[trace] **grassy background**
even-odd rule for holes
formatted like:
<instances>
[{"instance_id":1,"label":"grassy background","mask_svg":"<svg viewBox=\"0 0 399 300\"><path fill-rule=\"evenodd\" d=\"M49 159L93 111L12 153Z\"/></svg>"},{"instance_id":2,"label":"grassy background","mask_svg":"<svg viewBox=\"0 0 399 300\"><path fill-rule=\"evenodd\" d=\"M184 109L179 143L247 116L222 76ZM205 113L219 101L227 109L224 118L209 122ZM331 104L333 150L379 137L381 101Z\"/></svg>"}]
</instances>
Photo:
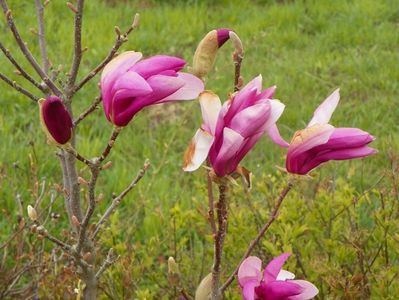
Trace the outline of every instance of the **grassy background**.
<instances>
[{"instance_id":1,"label":"grassy background","mask_svg":"<svg viewBox=\"0 0 399 300\"><path fill-rule=\"evenodd\" d=\"M332 119L333 126L359 127L378 137L374 144L380 154L367 159L329 164L314 173L314 179L301 181L286 205L287 215L267 238L275 243L257 249L259 255L279 254L277 250L291 250L296 237L285 238L277 231L286 226L320 228L326 226L316 211L332 213L340 211L340 201L331 196L337 185L345 190L339 194L344 204L374 187L380 177L385 176L374 197L370 196L361 209L352 211L374 238L373 214L379 193L386 192L390 198L394 179L395 154L399 149L399 129L398 96L399 2L394 0L320 1L115 1L86 1L82 44L89 48L83 59L79 77L83 77L106 55L113 43L115 24L123 30L130 25L134 13L139 12L141 16L141 27L131 35L123 49L140 51L146 56L162 53L184 57L190 64L197 42L210 30L220 27L233 28L240 36L246 49L241 73L247 82L261 72L265 86L278 85L276 97L287 105L279 124L282 134L288 141L296 129L303 128L320 102L336 88L341 87L341 102ZM113 192L118 193L130 182L146 157L152 161L152 167L140 184L124 201L104 237L106 246L114 246L125 259L110 272L104 283L108 296L117 298L173 298L166 279L165 258L174 254L182 265L184 281L192 294L199 280L210 269L212 248L208 229L202 214L206 208L204 170L188 175L181 171L182 154L200 122L199 104L194 101L178 105L173 104L150 108L139 114L122 133L110 157L114 166L100 177L98 193L105 195L97 212L99 217L108 204ZM45 144L45 137L40 128L36 106L0 82L1 103L0 126L1 149L0 154L0 197L2 207L10 219L4 218L0 223L5 239L11 227L9 220L16 217L15 196L20 193L24 206L34 201L35 183L44 181L48 190L62 180L54 149ZM248 213L248 207L240 203L245 196L240 188L234 188L232 224L227 242L226 276L256 230L253 223L258 209L260 220L266 218L271 201L286 178L275 167L284 165L284 152L264 138L243 162L254 174L254 189L250 200L256 209ZM63 65L64 73L69 69L73 46L72 32L73 16L62 1L52 1L45 10L49 55L54 66ZM99 155L112 131L100 108L81 124L77 138L79 152L88 157ZM231 46L227 43L219 53L214 73L207 79L207 88L215 91L225 99L233 86L233 66L231 62ZM33 3L13 0L9 4L21 33L35 54L39 54L35 36L30 29L37 27ZM318 272L300 270L298 260L293 259L291 268L316 280L323 291L322 297L343 297L340 293L344 288L335 286ZM74 111L78 113L84 110L98 94L98 77L77 94L74 101ZM298 206L296 199L318 199L318 187L322 189L323 204L305 219L290 215L305 208ZM306 248L307 241L325 237L325 233L306 229L307 237L295 246L306 262L311 265L313 248ZM27 69L31 70L18 50L2 19L0 23L1 40ZM1 55L0 60L1 71L28 87L13 71L9 63ZM338 258L327 261L323 267L334 267L346 265ZM57 234L65 224L66 216L62 215L60 222L53 227ZM386 269L397 263L397 250L392 250L393 260L385 265ZM62 200L60 196L54 209L62 214ZM83 165L79 165L82 177L89 177ZM350 245L341 246L343 253L350 253ZM399 248L394 239L386 248ZM329 250L319 245L320 256ZM237 297L238 289L232 289L231 297ZM306 193L315 190L312 198ZM332 242L340 239L330 235ZM298 222L290 224L291 217ZM46 294L45 283L41 293ZM377 249L381 240L376 238ZM336 276L346 278L342 272Z\"/></svg>"}]
</instances>

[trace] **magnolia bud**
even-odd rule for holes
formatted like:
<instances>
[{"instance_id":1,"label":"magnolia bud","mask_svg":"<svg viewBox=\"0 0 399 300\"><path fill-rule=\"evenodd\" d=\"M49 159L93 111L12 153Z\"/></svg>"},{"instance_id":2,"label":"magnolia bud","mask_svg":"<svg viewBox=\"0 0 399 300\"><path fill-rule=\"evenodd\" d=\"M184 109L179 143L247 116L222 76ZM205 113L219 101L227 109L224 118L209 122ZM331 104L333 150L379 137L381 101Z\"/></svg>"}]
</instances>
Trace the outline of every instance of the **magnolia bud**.
<instances>
[{"instance_id":1,"label":"magnolia bud","mask_svg":"<svg viewBox=\"0 0 399 300\"><path fill-rule=\"evenodd\" d=\"M223 28L210 31L200 42L196 50L194 55L193 66L192 70L193 74L201 78L208 74L211 70L214 64L216 57L217 51L229 38L229 32L233 32L229 29Z\"/></svg>"},{"instance_id":2,"label":"magnolia bud","mask_svg":"<svg viewBox=\"0 0 399 300\"><path fill-rule=\"evenodd\" d=\"M71 117L69 113L62 102L61 99L55 96L50 96L46 99L41 99L38 101L40 110L40 117L42 126L47 136L50 143L58 145L63 145L69 142L72 136L72 128L73 126Z\"/></svg>"},{"instance_id":3,"label":"magnolia bud","mask_svg":"<svg viewBox=\"0 0 399 300\"><path fill-rule=\"evenodd\" d=\"M168 277L169 281L172 286L176 286L179 284L180 280L180 274L178 265L175 261L173 257L169 257L168 262Z\"/></svg>"},{"instance_id":4,"label":"magnolia bud","mask_svg":"<svg viewBox=\"0 0 399 300\"><path fill-rule=\"evenodd\" d=\"M195 296L195 300L209 300L212 288L212 273L210 273L205 277L203 278L196 291Z\"/></svg>"},{"instance_id":5,"label":"magnolia bud","mask_svg":"<svg viewBox=\"0 0 399 300\"><path fill-rule=\"evenodd\" d=\"M37 221L38 217L37 213L35 209L35 208L30 205L28 205L27 208L27 210L29 218L33 221Z\"/></svg>"},{"instance_id":6,"label":"magnolia bud","mask_svg":"<svg viewBox=\"0 0 399 300\"><path fill-rule=\"evenodd\" d=\"M88 181L83 178L79 176L78 179L79 184L84 185L88 185L89 184Z\"/></svg>"},{"instance_id":7,"label":"magnolia bud","mask_svg":"<svg viewBox=\"0 0 399 300\"><path fill-rule=\"evenodd\" d=\"M72 222L74 226L79 227L80 225L80 223L78 219L74 214L71 218Z\"/></svg>"}]
</instances>

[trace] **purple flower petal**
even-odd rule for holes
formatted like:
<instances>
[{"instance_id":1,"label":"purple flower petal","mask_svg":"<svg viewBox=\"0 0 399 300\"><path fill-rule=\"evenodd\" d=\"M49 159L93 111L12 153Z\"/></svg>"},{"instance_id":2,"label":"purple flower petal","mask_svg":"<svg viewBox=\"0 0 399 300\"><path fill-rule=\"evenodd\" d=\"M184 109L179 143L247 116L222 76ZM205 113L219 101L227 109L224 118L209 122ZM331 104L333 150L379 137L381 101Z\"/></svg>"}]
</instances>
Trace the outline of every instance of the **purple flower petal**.
<instances>
[{"instance_id":1,"label":"purple flower petal","mask_svg":"<svg viewBox=\"0 0 399 300\"><path fill-rule=\"evenodd\" d=\"M266 284L275 280L276 280L277 277L283 266L285 262L291 254L289 253L285 253L275 258L271 261L269 263L266 267L264 271L263 279Z\"/></svg>"},{"instance_id":2,"label":"purple flower petal","mask_svg":"<svg viewBox=\"0 0 399 300\"><path fill-rule=\"evenodd\" d=\"M291 282L296 284L302 287L302 291L300 294L292 296L291 296L286 300L307 300L312 299L317 295L319 291L316 286L309 282L304 280L293 280L289 282Z\"/></svg>"},{"instance_id":3,"label":"purple flower petal","mask_svg":"<svg viewBox=\"0 0 399 300\"><path fill-rule=\"evenodd\" d=\"M230 37L229 36L229 32L233 30L226 28L221 28L216 30L217 34L218 47L220 48Z\"/></svg>"},{"instance_id":4,"label":"purple flower petal","mask_svg":"<svg viewBox=\"0 0 399 300\"><path fill-rule=\"evenodd\" d=\"M163 55L158 55L143 60L133 66L130 70L136 72L146 79L154 75L160 74L162 72L168 71L172 70L176 72L180 71L186 63L184 60L176 57Z\"/></svg>"},{"instance_id":5,"label":"purple flower petal","mask_svg":"<svg viewBox=\"0 0 399 300\"><path fill-rule=\"evenodd\" d=\"M275 300L283 300L292 299L291 297L297 296L302 293L304 289L301 285L295 283L295 281L271 281L267 283L263 282L260 286L255 289L256 293L260 299Z\"/></svg>"}]
</instances>

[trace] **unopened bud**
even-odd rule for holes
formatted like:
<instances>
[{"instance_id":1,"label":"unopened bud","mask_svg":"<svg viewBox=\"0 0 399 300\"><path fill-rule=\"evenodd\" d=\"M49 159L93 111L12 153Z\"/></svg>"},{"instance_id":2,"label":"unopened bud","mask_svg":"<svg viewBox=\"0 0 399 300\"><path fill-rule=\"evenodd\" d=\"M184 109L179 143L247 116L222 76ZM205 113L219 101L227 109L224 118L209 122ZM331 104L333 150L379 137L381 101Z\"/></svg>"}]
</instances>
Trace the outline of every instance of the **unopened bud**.
<instances>
[{"instance_id":1,"label":"unopened bud","mask_svg":"<svg viewBox=\"0 0 399 300\"><path fill-rule=\"evenodd\" d=\"M71 220L74 226L79 227L80 225L80 223L78 219L74 214L71 218Z\"/></svg>"},{"instance_id":2,"label":"unopened bud","mask_svg":"<svg viewBox=\"0 0 399 300\"><path fill-rule=\"evenodd\" d=\"M180 274L178 265L175 261L173 257L169 257L168 262L168 277L169 281L172 286L176 286L179 284L180 280Z\"/></svg>"},{"instance_id":3,"label":"unopened bud","mask_svg":"<svg viewBox=\"0 0 399 300\"><path fill-rule=\"evenodd\" d=\"M67 2L67 5L70 10L75 13L79 12L78 11L77 8L72 4L73 3Z\"/></svg>"},{"instance_id":4,"label":"unopened bud","mask_svg":"<svg viewBox=\"0 0 399 300\"><path fill-rule=\"evenodd\" d=\"M132 26L133 28L137 28L139 26L140 20L140 15L137 13L136 13L133 20Z\"/></svg>"},{"instance_id":5,"label":"unopened bud","mask_svg":"<svg viewBox=\"0 0 399 300\"><path fill-rule=\"evenodd\" d=\"M205 277L203 278L196 291L195 296L195 300L209 300L212 288L212 273L210 273Z\"/></svg>"},{"instance_id":6,"label":"unopened bud","mask_svg":"<svg viewBox=\"0 0 399 300\"><path fill-rule=\"evenodd\" d=\"M222 28L220 29L212 30L200 41L194 55L192 73L200 78L207 75L211 70L214 64L216 57L217 51L230 37L230 33L234 31L226 28Z\"/></svg>"},{"instance_id":7,"label":"unopened bud","mask_svg":"<svg viewBox=\"0 0 399 300\"><path fill-rule=\"evenodd\" d=\"M36 233L37 231L37 227L39 227L35 224L33 224L30 228L30 229L32 233Z\"/></svg>"},{"instance_id":8,"label":"unopened bud","mask_svg":"<svg viewBox=\"0 0 399 300\"><path fill-rule=\"evenodd\" d=\"M45 99L41 99L38 101L39 105L41 123L50 143L57 145L63 145L69 142L72 136L72 130L73 126L71 116L62 102L61 99L55 96L50 96Z\"/></svg>"},{"instance_id":9,"label":"unopened bud","mask_svg":"<svg viewBox=\"0 0 399 300\"><path fill-rule=\"evenodd\" d=\"M90 260L92 256L91 252L87 252L83 255L83 259L86 261L89 261Z\"/></svg>"},{"instance_id":10,"label":"unopened bud","mask_svg":"<svg viewBox=\"0 0 399 300\"><path fill-rule=\"evenodd\" d=\"M104 170L108 169L112 167L112 161L109 161L103 165L101 169Z\"/></svg>"},{"instance_id":11,"label":"unopened bud","mask_svg":"<svg viewBox=\"0 0 399 300\"><path fill-rule=\"evenodd\" d=\"M35 222L36 220L37 222L38 216L35 208L30 205L28 205L27 209L28 215L31 220Z\"/></svg>"},{"instance_id":12,"label":"unopened bud","mask_svg":"<svg viewBox=\"0 0 399 300\"><path fill-rule=\"evenodd\" d=\"M121 31L119 27L117 26L115 26L114 29L116 34L119 36L121 35Z\"/></svg>"},{"instance_id":13,"label":"unopened bud","mask_svg":"<svg viewBox=\"0 0 399 300\"><path fill-rule=\"evenodd\" d=\"M88 185L88 181L83 178L79 176L78 179L79 184L86 185Z\"/></svg>"}]
</instances>

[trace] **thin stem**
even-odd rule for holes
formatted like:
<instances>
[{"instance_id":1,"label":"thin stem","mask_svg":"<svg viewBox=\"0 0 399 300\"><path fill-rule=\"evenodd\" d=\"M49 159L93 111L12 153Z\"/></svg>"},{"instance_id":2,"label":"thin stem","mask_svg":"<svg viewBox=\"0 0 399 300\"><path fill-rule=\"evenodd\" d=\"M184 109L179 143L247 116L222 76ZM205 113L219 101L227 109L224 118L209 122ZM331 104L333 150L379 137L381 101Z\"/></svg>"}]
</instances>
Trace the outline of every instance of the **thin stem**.
<instances>
[{"instance_id":1,"label":"thin stem","mask_svg":"<svg viewBox=\"0 0 399 300\"><path fill-rule=\"evenodd\" d=\"M214 214L214 204L213 187L212 180L210 175L208 171L207 176L207 181L208 201L208 217L211 228L211 230L214 237L216 234L216 226Z\"/></svg>"},{"instance_id":2,"label":"thin stem","mask_svg":"<svg viewBox=\"0 0 399 300\"><path fill-rule=\"evenodd\" d=\"M95 188L100 169L99 169L98 165L91 168L92 174L89 184L89 205L83 220L81 223L80 227L78 243L76 249L77 253L79 254L82 248L86 238L86 232L91 216L93 215L96 203L95 196Z\"/></svg>"},{"instance_id":3,"label":"thin stem","mask_svg":"<svg viewBox=\"0 0 399 300\"><path fill-rule=\"evenodd\" d=\"M35 0L36 9L37 13L38 23L39 39L39 43L41 54L43 70L46 74L48 74L49 64L48 56L46 46L45 34L44 17L44 7L41 1L42 0Z\"/></svg>"},{"instance_id":4,"label":"thin stem","mask_svg":"<svg viewBox=\"0 0 399 300\"><path fill-rule=\"evenodd\" d=\"M94 102L73 122L75 128L84 118L85 118L95 110L101 102L103 97L99 96L97 97L96 97Z\"/></svg>"},{"instance_id":5,"label":"thin stem","mask_svg":"<svg viewBox=\"0 0 399 300\"><path fill-rule=\"evenodd\" d=\"M261 229L258 233L254 240L252 240L249 246L245 252L236 268L223 285L220 289L222 293L233 281L238 272L240 266L245 259L250 255L254 248L259 242L273 222L276 220L279 209L283 201L287 195L290 190L292 189L293 185L290 181L287 186L283 189L278 198L270 217L267 222L263 225Z\"/></svg>"},{"instance_id":6,"label":"thin stem","mask_svg":"<svg viewBox=\"0 0 399 300\"><path fill-rule=\"evenodd\" d=\"M109 248L111 249L109 250L106 258L100 268L97 272L95 276L98 279L102 274L107 269L119 259L119 256L115 256L115 254L113 248Z\"/></svg>"},{"instance_id":7,"label":"thin stem","mask_svg":"<svg viewBox=\"0 0 399 300\"><path fill-rule=\"evenodd\" d=\"M219 185L219 200L216 207L218 226L217 231L214 242L214 261L212 271L212 285L211 300L217 300L221 299L221 294L219 290L219 286L221 267L222 254L223 250L224 240L226 234L227 226L228 213L227 208L227 202L226 195L227 187L226 183L222 182Z\"/></svg>"},{"instance_id":8,"label":"thin stem","mask_svg":"<svg viewBox=\"0 0 399 300\"><path fill-rule=\"evenodd\" d=\"M77 159L90 167L94 164L93 163L91 160L85 158L81 155L71 146L69 147L65 147L64 150L76 157L76 159Z\"/></svg>"},{"instance_id":9,"label":"thin stem","mask_svg":"<svg viewBox=\"0 0 399 300\"><path fill-rule=\"evenodd\" d=\"M100 219L96 225L92 238L94 239L98 233L101 227L108 219L112 213L119 205L125 196L136 186L138 182L142 179L150 165L150 161L146 160L142 168L134 179L129 185L120 195L113 199L112 203L108 208L104 214Z\"/></svg>"},{"instance_id":10,"label":"thin stem","mask_svg":"<svg viewBox=\"0 0 399 300\"><path fill-rule=\"evenodd\" d=\"M37 73L54 94L60 97L63 95L61 91L50 79L37 62L21 37L15 24L13 20L12 14L8 7L8 6L5 0L0 0L0 4L3 10L5 16L7 20L8 25L21 51Z\"/></svg>"},{"instance_id":11,"label":"thin stem","mask_svg":"<svg viewBox=\"0 0 399 300\"><path fill-rule=\"evenodd\" d=\"M1 42L0 43L0 48L1 50L7 58L16 68L20 74L21 75L27 80L44 93L46 92L46 89L38 82L27 73L18 63L14 58L9 50L5 48Z\"/></svg>"},{"instance_id":12,"label":"thin stem","mask_svg":"<svg viewBox=\"0 0 399 300\"><path fill-rule=\"evenodd\" d=\"M234 86L234 92L239 91L240 89L240 84L241 86L240 80L241 76L240 74L241 70L242 56L237 55L235 61L234 60L235 69Z\"/></svg>"},{"instance_id":13,"label":"thin stem","mask_svg":"<svg viewBox=\"0 0 399 300\"><path fill-rule=\"evenodd\" d=\"M115 141L119 134L122 129L122 127L114 127L110 138L105 149L104 150L98 160L100 162L104 161L110 153L111 150L115 142Z\"/></svg>"},{"instance_id":14,"label":"thin stem","mask_svg":"<svg viewBox=\"0 0 399 300\"><path fill-rule=\"evenodd\" d=\"M137 13L135 16L132 24L124 34L118 34L114 44L112 48L104 60L98 65L90 72L74 87L73 92L74 93L75 93L79 90L89 81L101 71L105 66L105 65L113 59L116 53L119 49L127 40L128 35L135 29L138 27L139 23L139 16Z\"/></svg>"},{"instance_id":15,"label":"thin stem","mask_svg":"<svg viewBox=\"0 0 399 300\"><path fill-rule=\"evenodd\" d=\"M78 0L77 5L77 12L75 13L74 30L74 53L73 60L69 76L68 86L71 90L75 82L81 61L82 55L82 35L81 37L82 29L83 12L84 4L84 0Z\"/></svg>"},{"instance_id":16,"label":"thin stem","mask_svg":"<svg viewBox=\"0 0 399 300\"><path fill-rule=\"evenodd\" d=\"M9 85L17 91L28 97L35 102L39 101L39 97L35 96L25 89L23 88L14 81L10 79L1 73L0 74L0 79L7 83Z\"/></svg>"}]
</instances>

